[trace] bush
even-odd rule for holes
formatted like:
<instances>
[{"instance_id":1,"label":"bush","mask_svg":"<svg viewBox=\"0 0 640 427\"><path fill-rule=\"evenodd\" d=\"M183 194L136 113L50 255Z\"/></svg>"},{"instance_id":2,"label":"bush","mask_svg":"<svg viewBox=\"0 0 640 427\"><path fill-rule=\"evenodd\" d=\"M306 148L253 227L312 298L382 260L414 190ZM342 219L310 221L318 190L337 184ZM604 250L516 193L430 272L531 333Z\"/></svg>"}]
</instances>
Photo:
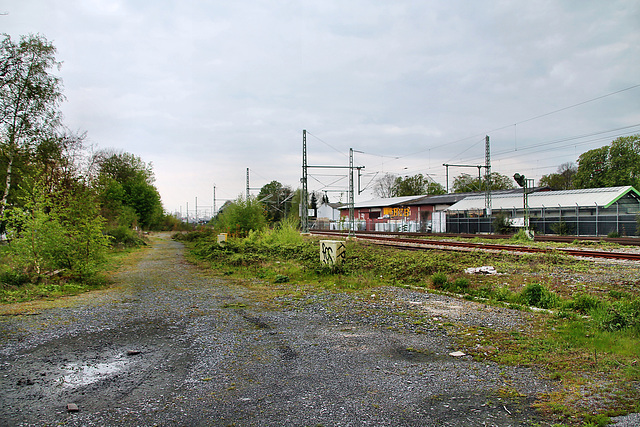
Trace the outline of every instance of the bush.
<instances>
[{"instance_id":1,"label":"bush","mask_svg":"<svg viewBox=\"0 0 640 427\"><path fill-rule=\"evenodd\" d=\"M495 233L500 234L508 234L512 232L513 228L506 213L500 212L494 217L492 222L493 228Z\"/></svg>"},{"instance_id":2,"label":"bush","mask_svg":"<svg viewBox=\"0 0 640 427\"><path fill-rule=\"evenodd\" d=\"M549 291L542 285L538 283L531 283L524 288L520 295L520 302L526 305L547 309L554 307L558 303L558 298L556 295Z\"/></svg>"},{"instance_id":3,"label":"bush","mask_svg":"<svg viewBox=\"0 0 640 427\"><path fill-rule=\"evenodd\" d=\"M574 310L579 312L583 314L587 314L597 307L603 303L595 297L591 295L585 294L578 294L574 299L571 305Z\"/></svg>"},{"instance_id":4,"label":"bush","mask_svg":"<svg viewBox=\"0 0 640 427\"><path fill-rule=\"evenodd\" d=\"M112 247L136 247L146 245L146 243L139 233L125 226L119 226L116 228L105 231L107 236L111 237L111 242Z\"/></svg>"},{"instance_id":5,"label":"bush","mask_svg":"<svg viewBox=\"0 0 640 427\"><path fill-rule=\"evenodd\" d=\"M448 281L447 275L441 272L437 272L432 275L431 280L432 283L435 289L445 289Z\"/></svg>"},{"instance_id":6,"label":"bush","mask_svg":"<svg viewBox=\"0 0 640 427\"><path fill-rule=\"evenodd\" d=\"M225 232L232 236L239 237L246 237L252 231L256 231L263 230L266 226L267 222L262 204L255 199L250 197L246 199L239 197L237 200L227 206L216 218L214 228L223 232Z\"/></svg>"},{"instance_id":7,"label":"bush","mask_svg":"<svg viewBox=\"0 0 640 427\"><path fill-rule=\"evenodd\" d=\"M464 278L458 278L452 282L448 288L451 292L465 292L469 289L470 285L470 283L468 279Z\"/></svg>"},{"instance_id":8,"label":"bush","mask_svg":"<svg viewBox=\"0 0 640 427\"><path fill-rule=\"evenodd\" d=\"M18 271L11 270L0 273L0 285L3 285L12 287L16 287L20 286L29 282L29 276L25 274Z\"/></svg>"},{"instance_id":9,"label":"bush","mask_svg":"<svg viewBox=\"0 0 640 427\"><path fill-rule=\"evenodd\" d=\"M550 225L551 230L556 234L559 235L567 235L571 234L572 230L566 222L562 220L558 222Z\"/></svg>"},{"instance_id":10,"label":"bush","mask_svg":"<svg viewBox=\"0 0 640 427\"><path fill-rule=\"evenodd\" d=\"M640 298L633 300L626 300L616 301L610 304L598 306L591 313L594 320L600 329L606 331L616 331L624 329L634 328L640 333Z\"/></svg>"},{"instance_id":11,"label":"bush","mask_svg":"<svg viewBox=\"0 0 640 427\"><path fill-rule=\"evenodd\" d=\"M104 259L109 242L109 238L103 234L104 220L99 214L97 201L91 190L80 185L75 188L72 194L62 193L47 194L41 184L36 184L32 190L31 198L25 200L24 208L14 208L7 212L7 230L12 239L10 255L16 269L29 275L31 281L35 282L47 276L64 270L66 276L84 279L93 276Z\"/></svg>"}]
</instances>

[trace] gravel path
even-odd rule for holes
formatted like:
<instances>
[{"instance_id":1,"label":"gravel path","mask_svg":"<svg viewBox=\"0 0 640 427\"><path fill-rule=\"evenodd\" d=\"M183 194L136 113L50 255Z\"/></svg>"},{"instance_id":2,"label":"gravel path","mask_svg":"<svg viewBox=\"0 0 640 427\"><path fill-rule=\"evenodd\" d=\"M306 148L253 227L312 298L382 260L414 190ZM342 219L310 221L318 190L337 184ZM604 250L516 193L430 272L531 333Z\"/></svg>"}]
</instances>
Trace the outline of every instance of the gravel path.
<instances>
[{"instance_id":1,"label":"gravel path","mask_svg":"<svg viewBox=\"0 0 640 427\"><path fill-rule=\"evenodd\" d=\"M166 238L156 239L132 269L119 273L120 286L72 298L58 308L41 309L34 314L0 316L0 425L139 426L209 425L274 426L515 426L546 425L530 407L538 394L550 391L550 385L529 369L473 362L469 356L453 357L448 354L457 350L442 324L446 321L498 328L526 328L527 315L452 298L396 288L377 289L370 294L319 293L265 303L255 299L248 290L223 279L212 277L183 261L183 246Z\"/></svg>"}]
</instances>

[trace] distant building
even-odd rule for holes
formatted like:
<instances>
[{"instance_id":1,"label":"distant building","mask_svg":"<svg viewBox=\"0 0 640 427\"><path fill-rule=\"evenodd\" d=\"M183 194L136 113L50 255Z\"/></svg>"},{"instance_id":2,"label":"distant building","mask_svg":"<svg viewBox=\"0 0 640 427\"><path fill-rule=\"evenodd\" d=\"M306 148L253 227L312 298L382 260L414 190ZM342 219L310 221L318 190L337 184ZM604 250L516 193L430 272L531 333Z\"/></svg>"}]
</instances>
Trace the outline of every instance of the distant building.
<instances>
[{"instance_id":1,"label":"distant building","mask_svg":"<svg viewBox=\"0 0 640 427\"><path fill-rule=\"evenodd\" d=\"M528 202L531 226L537 233L554 234L555 223L563 222L568 228L571 235L606 235L613 232L623 235L636 235L638 223L636 218L640 213L640 192L630 186L539 192L528 194ZM469 196L447 208L447 230L456 233L464 233L491 232L490 218L482 218L484 210L484 196ZM519 188L519 194L492 194L492 210L493 216L501 213L507 216L515 226L523 224L524 213L523 200L523 190Z\"/></svg>"},{"instance_id":2,"label":"distant building","mask_svg":"<svg viewBox=\"0 0 640 427\"><path fill-rule=\"evenodd\" d=\"M356 229L366 231L386 231L393 232L397 231L420 232L446 232L446 209L458 202L470 196L481 196L484 202L484 192L471 192L469 193L452 193L441 195L424 195L374 199L354 204L354 217L357 224ZM494 190L491 195L512 194L522 193L521 189L513 189L509 190ZM349 209L348 205L344 205L340 209L343 222L348 221ZM531 191L547 191L549 187L537 187Z\"/></svg>"}]
</instances>

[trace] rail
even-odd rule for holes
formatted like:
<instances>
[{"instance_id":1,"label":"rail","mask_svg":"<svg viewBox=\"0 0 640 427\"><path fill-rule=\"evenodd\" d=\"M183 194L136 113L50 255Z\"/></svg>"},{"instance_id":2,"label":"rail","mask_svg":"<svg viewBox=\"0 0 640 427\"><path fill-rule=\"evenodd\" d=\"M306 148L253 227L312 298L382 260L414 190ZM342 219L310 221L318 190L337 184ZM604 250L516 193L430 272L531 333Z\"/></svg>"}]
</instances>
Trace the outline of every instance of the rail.
<instances>
[{"instance_id":1,"label":"rail","mask_svg":"<svg viewBox=\"0 0 640 427\"><path fill-rule=\"evenodd\" d=\"M374 234L358 232L356 238L369 241L373 243L380 244L408 249L432 249L435 247L446 250L475 250L498 251L506 251L530 253L547 253L558 252L577 257L599 258L625 260L640 261L640 253L603 251L563 248L554 249L505 244L480 243L470 242L455 242L449 241L391 237L395 235ZM311 231L315 235L346 236L346 233L331 231Z\"/></svg>"}]
</instances>

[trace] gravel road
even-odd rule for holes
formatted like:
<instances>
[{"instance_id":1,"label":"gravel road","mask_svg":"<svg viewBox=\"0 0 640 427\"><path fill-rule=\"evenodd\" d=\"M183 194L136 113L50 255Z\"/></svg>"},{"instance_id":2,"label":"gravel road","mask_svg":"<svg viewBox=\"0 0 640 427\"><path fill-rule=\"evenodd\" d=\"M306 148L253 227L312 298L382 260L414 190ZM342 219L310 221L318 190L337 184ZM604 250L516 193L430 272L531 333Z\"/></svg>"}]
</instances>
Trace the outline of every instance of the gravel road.
<instances>
[{"instance_id":1,"label":"gravel road","mask_svg":"<svg viewBox=\"0 0 640 427\"><path fill-rule=\"evenodd\" d=\"M547 425L530 406L539 393L550 391L553 386L528 369L475 362L468 356L454 357L449 354L457 350L441 323L448 321L504 328L526 328L527 315L442 296L396 288L382 288L365 295L324 292L268 301L257 300L251 291L225 279L209 275L184 261L182 244L163 236L153 239L151 247L135 255L140 261L117 276L117 287L66 299L54 307L40 308L36 305L1 307L0 326L0 425L137 426L286 426L516 426ZM424 322L414 322L419 314Z\"/></svg>"}]
</instances>

